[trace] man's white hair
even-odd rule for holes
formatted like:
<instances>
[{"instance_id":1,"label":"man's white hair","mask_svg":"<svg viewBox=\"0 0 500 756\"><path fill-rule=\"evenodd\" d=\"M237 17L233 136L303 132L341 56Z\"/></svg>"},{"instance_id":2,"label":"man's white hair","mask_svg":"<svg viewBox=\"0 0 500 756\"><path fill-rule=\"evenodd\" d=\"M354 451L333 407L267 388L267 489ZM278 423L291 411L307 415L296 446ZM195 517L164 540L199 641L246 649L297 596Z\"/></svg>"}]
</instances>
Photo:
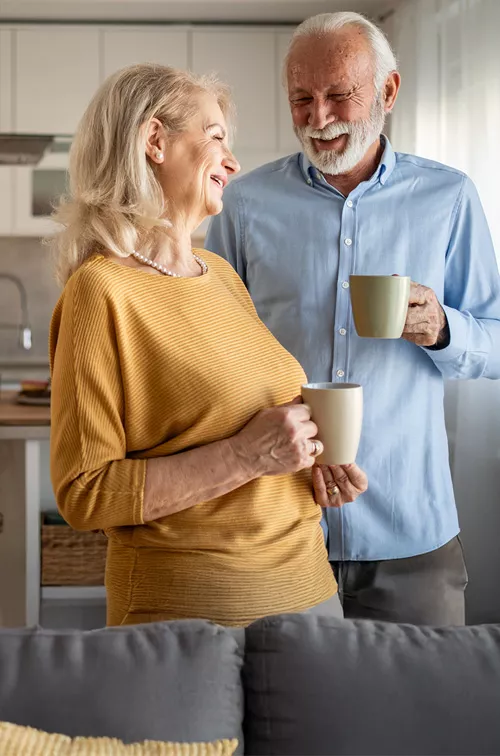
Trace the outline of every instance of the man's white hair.
<instances>
[{"instance_id":1,"label":"man's white hair","mask_svg":"<svg viewBox=\"0 0 500 756\"><path fill-rule=\"evenodd\" d=\"M319 37L337 32L347 26L356 26L363 32L370 46L374 60L374 83L377 92L381 89L390 73L398 68L396 57L383 31L364 16L357 12L341 12L320 14L307 19L299 25L292 36L284 62L283 79L286 89L286 74L291 51L296 41L301 38L308 37Z\"/></svg>"}]
</instances>

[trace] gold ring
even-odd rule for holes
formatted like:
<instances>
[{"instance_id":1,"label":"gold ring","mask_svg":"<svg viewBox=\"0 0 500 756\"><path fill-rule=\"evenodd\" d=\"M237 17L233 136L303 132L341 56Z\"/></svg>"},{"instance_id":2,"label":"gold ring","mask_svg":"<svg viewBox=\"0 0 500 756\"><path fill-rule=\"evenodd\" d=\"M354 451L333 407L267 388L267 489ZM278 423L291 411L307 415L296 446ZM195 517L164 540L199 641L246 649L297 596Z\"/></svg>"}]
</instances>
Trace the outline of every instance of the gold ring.
<instances>
[{"instance_id":1,"label":"gold ring","mask_svg":"<svg viewBox=\"0 0 500 756\"><path fill-rule=\"evenodd\" d=\"M340 490L338 486L334 484L328 484L326 487L327 493L334 496L338 494Z\"/></svg>"}]
</instances>

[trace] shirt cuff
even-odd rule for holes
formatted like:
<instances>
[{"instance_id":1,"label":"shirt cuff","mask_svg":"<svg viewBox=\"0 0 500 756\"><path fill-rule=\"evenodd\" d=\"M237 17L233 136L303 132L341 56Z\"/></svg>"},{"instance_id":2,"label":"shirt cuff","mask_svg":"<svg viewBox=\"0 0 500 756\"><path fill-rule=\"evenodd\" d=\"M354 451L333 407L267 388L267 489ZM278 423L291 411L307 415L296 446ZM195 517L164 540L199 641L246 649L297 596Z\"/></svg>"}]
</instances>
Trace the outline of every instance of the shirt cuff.
<instances>
[{"instance_id":1,"label":"shirt cuff","mask_svg":"<svg viewBox=\"0 0 500 756\"><path fill-rule=\"evenodd\" d=\"M460 357L467 351L468 333L468 324L467 319L457 310L442 304L448 323L450 335L450 341L448 346L441 349L428 349L424 347L426 352L436 364L453 361Z\"/></svg>"}]
</instances>

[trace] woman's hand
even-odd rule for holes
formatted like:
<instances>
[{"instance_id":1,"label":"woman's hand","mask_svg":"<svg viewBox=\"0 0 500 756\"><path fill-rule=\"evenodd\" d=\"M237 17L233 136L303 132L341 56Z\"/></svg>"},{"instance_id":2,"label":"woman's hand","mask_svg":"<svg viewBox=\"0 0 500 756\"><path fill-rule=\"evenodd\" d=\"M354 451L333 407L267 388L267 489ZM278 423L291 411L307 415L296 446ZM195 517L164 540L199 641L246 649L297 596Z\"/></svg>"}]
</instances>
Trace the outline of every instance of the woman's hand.
<instances>
[{"instance_id":1,"label":"woman's hand","mask_svg":"<svg viewBox=\"0 0 500 756\"><path fill-rule=\"evenodd\" d=\"M367 475L357 465L354 464L329 466L325 465L314 465L312 472L312 477L315 501L322 507L340 507L345 503L354 501L358 496L366 491L368 487Z\"/></svg>"},{"instance_id":2,"label":"woman's hand","mask_svg":"<svg viewBox=\"0 0 500 756\"><path fill-rule=\"evenodd\" d=\"M309 408L298 396L292 403L262 410L256 414L244 428L231 439L233 449L240 463L248 468L255 477L292 473L314 465L315 457L323 451L322 443L316 440L317 426L312 422Z\"/></svg>"}]
</instances>

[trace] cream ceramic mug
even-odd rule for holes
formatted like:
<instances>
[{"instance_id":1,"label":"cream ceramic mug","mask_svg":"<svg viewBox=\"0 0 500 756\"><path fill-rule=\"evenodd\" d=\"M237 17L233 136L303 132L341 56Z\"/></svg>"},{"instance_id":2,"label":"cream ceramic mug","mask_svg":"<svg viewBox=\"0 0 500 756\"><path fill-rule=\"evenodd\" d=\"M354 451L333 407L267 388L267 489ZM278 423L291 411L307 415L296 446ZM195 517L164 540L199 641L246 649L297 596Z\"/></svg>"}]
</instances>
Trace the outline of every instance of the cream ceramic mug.
<instances>
[{"instance_id":1,"label":"cream ceramic mug","mask_svg":"<svg viewBox=\"0 0 500 756\"><path fill-rule=\"evenodd\" d=\"M410 292L410 277L406 276L374 275L350 275L350 289L352 309L356 331L360 337L369 338L398 339L402 336L407 315Z\"/></svg>"},{"instance_id":2,"label":"cream ceramic mug","mask_svg":"<svg viewBox=\"0 0 500 756\"><path fill-rule=\"evenodd\" d=\"M318 464L332 465L340 465L354 463L358 449L361 433L363 410L363 389L359 384L339 383L310 383L302 386L302 399L310 407L312 420L318 427L317 437L322 443L324 447L323 453L317 457Z\"/></svg>"}]
</instances>

